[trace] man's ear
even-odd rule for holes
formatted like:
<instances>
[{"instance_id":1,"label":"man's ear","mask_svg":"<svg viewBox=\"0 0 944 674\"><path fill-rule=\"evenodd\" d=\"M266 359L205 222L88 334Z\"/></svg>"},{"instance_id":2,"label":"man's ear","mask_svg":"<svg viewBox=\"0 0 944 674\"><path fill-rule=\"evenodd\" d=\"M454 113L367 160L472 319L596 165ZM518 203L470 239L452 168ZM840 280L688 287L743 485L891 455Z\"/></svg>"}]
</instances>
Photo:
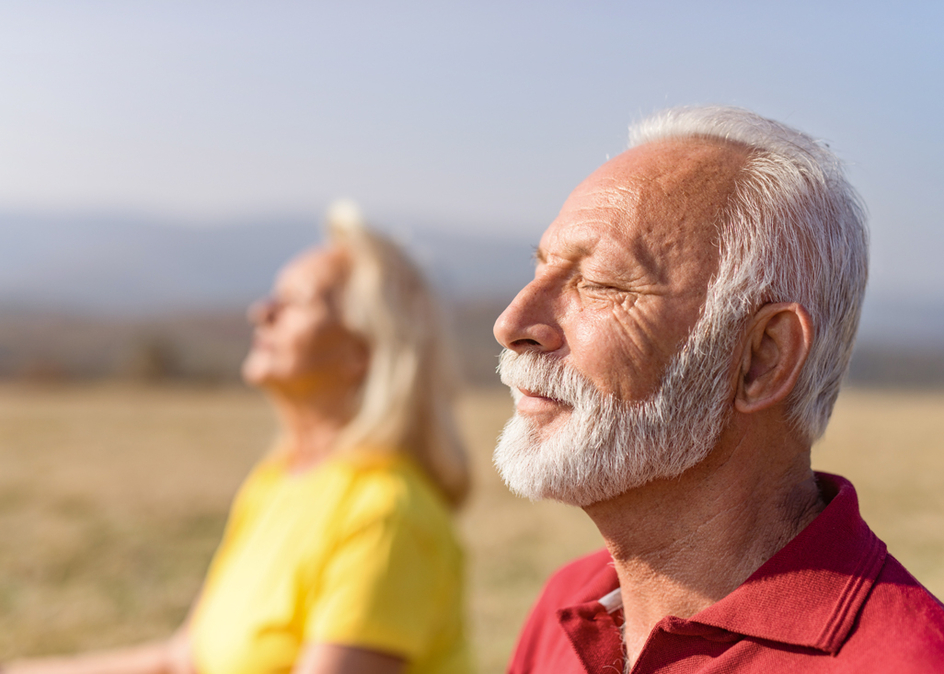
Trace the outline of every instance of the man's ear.
<instances>
[{"instance_id":1,"label":"man's ear","mask_svg":"<svg viewBox=\"0 0 944 674\"><path fill-rule=\"evenodd\" d=\"M735 401L735 410L744 413L752 413L765 409L785 399L794 387L811 349L814 332L812 318L802 305L795 303L771 303L763 306L754 316L746 333Z\"/></svg>"}]
</instances>

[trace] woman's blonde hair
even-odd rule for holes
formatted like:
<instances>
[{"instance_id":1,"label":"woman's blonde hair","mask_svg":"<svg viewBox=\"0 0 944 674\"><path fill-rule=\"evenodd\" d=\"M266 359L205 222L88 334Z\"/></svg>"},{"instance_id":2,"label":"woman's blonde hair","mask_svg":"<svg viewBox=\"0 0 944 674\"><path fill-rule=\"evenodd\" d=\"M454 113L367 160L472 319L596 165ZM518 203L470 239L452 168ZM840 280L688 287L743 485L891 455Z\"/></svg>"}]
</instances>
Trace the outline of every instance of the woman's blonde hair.
<instances>
[{"instance_id":1,"label":"woman's blonde hair","mask_svg":"<svg viewBox=\"0 0 944 674\"><path fill-rule=\"evenodd\" d=\"M362 388L358 411L342 433L338 449L342 451L365 445L388 447L408 454L418 462L454 507L460 505L469 491L470 477L467 456L456 427L453 410L457 387L450 350L435 296L419 269L395 243L367 227L355 203L345 200L334 203L328 211L327 224L328 241L349 255L350 269L341 300L342 316L348 327L367 341L370 352L370 361Z\"/></svg>"}]
</instances>

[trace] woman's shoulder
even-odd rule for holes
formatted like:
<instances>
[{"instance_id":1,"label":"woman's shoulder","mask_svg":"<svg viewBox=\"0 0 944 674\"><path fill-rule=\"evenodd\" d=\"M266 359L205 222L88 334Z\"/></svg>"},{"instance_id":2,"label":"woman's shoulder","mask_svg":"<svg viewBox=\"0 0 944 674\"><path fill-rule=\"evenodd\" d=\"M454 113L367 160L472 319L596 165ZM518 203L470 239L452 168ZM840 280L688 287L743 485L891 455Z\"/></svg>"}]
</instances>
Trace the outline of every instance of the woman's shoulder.
<instances>
[{"instance_id":1,"label":"woman's shoulder","mask_svg":"<svg viewBox=\"0 0 944 674\"><path fill-rule=\"evenodd\" d=\"M413 460L401 451L366 448L345 453L325 463L324 469L332 474L331 479L344 481L349 484L346 490L344 507L356 519L364 518L385 519L391 521L421 523L428 525L451 526L449 510L444 499Z\"/></svg>"}]
</instances>

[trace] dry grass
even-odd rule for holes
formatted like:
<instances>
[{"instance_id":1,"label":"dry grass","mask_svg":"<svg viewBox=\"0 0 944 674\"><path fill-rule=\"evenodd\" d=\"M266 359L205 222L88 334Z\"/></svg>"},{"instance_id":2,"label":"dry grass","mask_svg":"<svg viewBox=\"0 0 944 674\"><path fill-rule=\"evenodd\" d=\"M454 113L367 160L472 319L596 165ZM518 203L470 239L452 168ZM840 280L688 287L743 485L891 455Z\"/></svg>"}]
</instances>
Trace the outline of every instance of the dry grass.
<instances>
[{"instance_id":1,"label":"dry grass","mask_svg":"<svg viewBox=\"0 0 944 674\"><path fill-rule=\"evenodd\" d=\"M125 643L166 635L183 618L219 536L232 492L274 433L274 421L263 400L241 389L210 390L101 387L42 389L0 387L0 637L0 659L14 655L68 651ZM849 476L858 487L865 516L894 553L940 597L944 587L944 395L850 391L843 395L826 438L814 452L815 466ZM511 409L507 395L500 391L469 392L462 405L461 419L474 454L479 491L460 519L470 557L470 615L481 671L501 672L523 618L547 574L569 558L600 545L595 529L580 511L549 503L533 504L511 497L492 472L489 456L494 439Z\"/></svg>"},{"instance_id":2,"label":"dry grass","mask_svg":"<svg viewBox=\"0 0 944 674\"><path fill-rule=\"evenodd\" d=\"M240 390L222 392L114 388L0 389L0 535L5 544L0 549L0 652L4 656L104 646L163 635L180 621L196 591L223 524L227 504L237 484L272 433L273 423L264 403Z\"/></svg>"}]
</instances>

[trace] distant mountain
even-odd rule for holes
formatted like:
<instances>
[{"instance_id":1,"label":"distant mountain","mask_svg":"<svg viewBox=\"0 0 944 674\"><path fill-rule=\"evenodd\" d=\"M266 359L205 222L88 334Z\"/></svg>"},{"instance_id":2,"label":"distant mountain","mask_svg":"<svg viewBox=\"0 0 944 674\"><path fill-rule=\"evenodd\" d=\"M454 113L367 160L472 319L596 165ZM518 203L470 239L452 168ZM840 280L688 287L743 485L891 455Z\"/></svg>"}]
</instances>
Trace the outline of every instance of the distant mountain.
<instances>
[{"instance_id":1,"label":"distant mountain","mask_svg":"<svg viewBox=\"0 0 944 674\"><path fill-rule=\"evenodd\" d=\"M301 218L283 218L197 227L140 218L109 216L39 216L0 213L0 306L124 316L138 316L184 310L214 310L241 307L267 293L276 272L292 255L321 239L317 225ZM464 233L393 229L408 232L406 236L397 236L429 274L444 296L460 299L510 296L531 277L531 241L513 239L497 240Z\"/></svg>"},{"instance_id":2,"label":"distant mountain","mask_svg":"<svg viewBox=\"0 0 944 674\"><path fill-rule=\"evenodd\" d=\"M884 346L905 345L914 348L923 349L944 347L944 299L922 301L904 297L890 297L867 292L859 333L859 342Z\"/></svg>"},{"instance_id":3,"label":"distant mountain","mask_svg":"<svg viewBox=\"0 0 944 674\"><path fill-rule=\"evenodd\" d=\"M295 253L319 240L321 234L318 225L301 217L272 217L206 226L185 225L155 218L108 215L48 215L0 213L0 319L14 309L30 313L89 314L119 318L140 318L207 312L239 312L251 301L267 293L277 269ZM537 242L516 233L511 225L503 238L483 236L473 231L450 232L393 222L382 225L409 249L447 300L469 306L485 301L491 311L509 300L532 277L532 246ZM905 344L922 348L944 346L944 295L935 304L870 294L864 308L860 342L887 345Z\"/></svg>"}]
</instances>

